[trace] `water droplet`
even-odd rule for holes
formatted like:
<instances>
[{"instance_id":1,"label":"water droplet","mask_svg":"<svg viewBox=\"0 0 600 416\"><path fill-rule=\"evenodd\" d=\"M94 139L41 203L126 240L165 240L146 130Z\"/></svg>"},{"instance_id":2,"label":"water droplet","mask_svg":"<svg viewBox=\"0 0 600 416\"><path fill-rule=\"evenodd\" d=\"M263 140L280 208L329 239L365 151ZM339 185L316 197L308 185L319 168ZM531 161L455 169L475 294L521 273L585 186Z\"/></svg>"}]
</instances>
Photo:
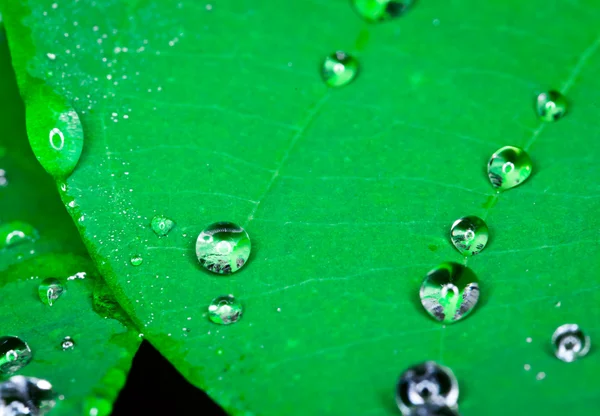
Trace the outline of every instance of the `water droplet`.
<instances>
[{"instance_id":1,"label":"water droplet","mask_svg":"<svg viewBox=\"0 0 600 416\"><path fill-rule=\"evenodd\" d=\"M556 329L552 337L552 344L554 351L556 357L565 362L572 362L587 355L591 347L591 342L590 337L585 334L579 327L577 324L564 324Z\"/></svg>"},{"instance_id":2,"label":"water droplet","mask_svg":"<svg viewBox=\"0 0 600 416\"><path fill-rule=\"evenodd\" d=\"M142 264L143 262L143 258L139 255L135 255L131 257L130 262L133 266L138 266Z\"/></svg>"},{"instance_id":3,"label":"water droplet","mask_svg":"<svg viewBox=\"0 0 600 416\"><path fill-rule=\"evenodd\" d=\"M154 233L159 236L164 236L168 234L171 229L175 226L175 222L168 218L161 215L157 215L152 218L151 223L151 227Z\"/></svg>"},{"instance_id":4,"label":"water droplet","mask_svg":"<svg viewBox=\"0 0 600 416\"><path fill-rule=\"evenodd\" d=\"M408 8L414 3L414 0L353 0L354 6L360 16L367 20L372 22L388 20L398 17L405 13Z\"/></svg>"},{"instance_id":5,"label":"water droplet","mask_svg":"<svg viewBox=\"0 0 600 416\"><path fill-rule=\"evenodd\" d=\"M46 415L56 404L55 397L52 386L48 381L32 377L14 376L0 384L0 415L13 416L29 415L38 416Z\"/></svg>"},{"instance_id":6,"label":"water droplet","mask_svg":"<svg viewBox=\"0 0 600 416\"><path fill-rule=\"evenodd\" d=\"M84 415L89 416L107 416L111 415L113 408L112 402L100 397L87 397L84 404L85 408Z\"/></svg>"},{"instance_id":7,"label":"water droplet","mask_svg":"<svg viewBox=\"0 0 600 416\"><path fill-rule=\"evenodd\" d=\"M66 336L62 341L61 344L61 348L64 350L70 350L74 349L75 345L75 343L71 337L70 336Z\"/></svg>"},{"instance_id":8,"label":"water droplet","mask_svg":"<svg viewBox=\"0 0 600 416\"><path fill-rule=\"evenodd\" d=\"M488 175L492 185L500 190L504 190L512 188L524 182L530 175L532 171L532 162L529 156L523 149L512 146L505 146L495 152L490 159L488 163Z\"/></svg>"},{"instance_id":9,"label":"water droplet","mask_svg":"<svg viewBox=\"0 0 600 416\"><path fill-rule=\"evenodd\" d=\"M346 85L352 81L356 77L359 68L359 64L357 59L341 51L338 51L328 56L323 61L321 74L324 81L331 87L341 87Z\"/></svg>"},{"instance_id":10,"label":"water droplet","mask_svg":"<svg viewBox=\"0 0 600 416\"><path fill-rule=\"evenodd\" d=\"M15 336L5 336L0 338L0 375L9 375L25 367L32 360L32 353L26 342Z\"/></svg>"},{"instance_id":11,"label":"water droplet","mask_svg":"<svg viewBox=\"0 0 600 416\"><path fill-rule=\"evenodd\" d=\"M429 272L424 280L420 289L420 296L422 304L426 311L437 320L450 323L458 321L468 315L474 308L477 303L479 296L479 291L478 280L472 270L460 264L452 262L444 262Z\"/></svg>"},{"instance_id":12,"label":"water droplet","mask_svg":"<svg viewBox=\"0 0 600 416\"><path fill-rule=\"evenodd\" d=\"M448 368L440 365L432 361L428 361L423 363L413 366L404 371L400 377L396 390L396 402L403 415L412 414L411 411L416 406L424 405L445 406L452 408L456 406L459 394L459 389L457 380L452 371Z\"/></svg>"},{"instance_id":13,"label":"water droplet","mask_svg":"<svg viewBox=\"0 0 600 416\"><path fill-rule=\"evenodd\" d=\"M474 216L466 216L455 221L451 228L451 241L461 254L467 256L476 255L484 249L487 243L489 234L487 225L481 218Z\"/></svg>"},{"instance_id":14,"label":"water droplet","mask_svg":"<svg viewBox=\"0 0 600 416\"><path fill-rule=\"evenodd\" d=\"M37 231L34 227L27 223L19 221L14 221L0 225L0 249L14 246L27 241L34 241L38 239L39 235Z\"/></svg>"},{"instance_id":15,"label":"water droplet","mask_svg":"<svg viewBox=\"0 0 600 416\"><path fill-rule=\"evenodd\" d=\"M38 292L40 299L43 303L47 305L52 306L57 299L65 292L65 288L59 279L53 278L47 278L42 281L38 287Z\"/></svg>"},{"instance_id":16,"label":"water droplet","mask_svg":"<svg viewBox=\"0 0 600 416\"><path fill-rule=\"evenodd\" d=\"M26 124L28 137L35 156L46 171L55 177L66 177L75 169L81 154L83 146L83 130L77 113L68 105L64 99L47 88L43 88L41 92L29 98L26 110Z\"/></svg>"},{"instance_id":17,"label":"water droplet","mask_svg":"<svg viewBox=\"0 0 600 416\"><path fill-rule=\"evenodd\" d=\"M6 177L6 172L4 169L0 169L0 187L4 187L8 185L8 181Z\"/></svg>"},{"instance_id":18,"label":"water droplet","mask_svg":"<svg viewBox=\"0 0 600 416\"><path fill-rule=\"evenodd\" d=\"M540 93L536 99L536 111L541 120L549 122L558 120L564 116L567 111L567 101L564 95L557 91L551 90L551 91Z\"/></svg>"},{"instance_id":19,"label":"water droplet","mask_svg":"<svg viewBox=\"0 0 600 416\"><path fill-rule=\"evenodd\" d=\"M237 271L245 265L250 254L251 248L251 243L248 234L243 228L233 223L227 222L219 222L210 225L199 234L196 244L196 254L201 265L211 272L222 274L229 274Z\"/></svg>"},{"instance_id":20,"label":"water droplet","mask_svg":"<svg viewBox=\"0 0 600 416\"><path fill-rule=\"evenodd\" d=\"M242 317L242 306L240 302L235 299L233 295L228 295L224 296L220 296L212 300L208 308L209 319L215 323L225 325L231 324L236 322Z\"/></svg>"},{"instance_id":21,"label":"water droplet","mask_svg":"<svg viewBox=\"0 0 600 416\"><path fill-rule=\"evenodd\" d=\"M410 409L410 411L403 416L459 416L458 412L451 408L446 406L428 405L419 405Z\"/></svg>"}]
</instances>

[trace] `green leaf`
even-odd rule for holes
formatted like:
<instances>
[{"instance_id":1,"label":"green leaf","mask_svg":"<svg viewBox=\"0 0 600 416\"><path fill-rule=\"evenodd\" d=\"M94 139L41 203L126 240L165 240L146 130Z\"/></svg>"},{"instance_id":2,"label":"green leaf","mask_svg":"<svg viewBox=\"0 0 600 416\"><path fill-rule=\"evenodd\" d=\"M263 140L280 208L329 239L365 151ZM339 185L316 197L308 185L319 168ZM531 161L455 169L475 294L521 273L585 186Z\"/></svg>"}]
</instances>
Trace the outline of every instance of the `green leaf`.
<instances>
[{"instance_id":1,"label":"green leaf","mask_svg":"<svg viewBox=\"0 0 600 416\"><path fill-rule=\"evenodd\" d=\"M33 353L33 360L20 371L16 373L45 379L51 382L56 393L65 399L59 401L52 415L81 415L96 407L101 415L107 413L123 384L140 340L132 324L128 330L120 321L106 317L117 317L126 323L126 318L106 310L107 289L86 252L79 236L59 197L52 180L36 161L27 142L23 104L19 97L3 30L0 34L0 72L1 76L0 91L5 103L0 117L3 133L0 139L0 168L5 172L3 184L0 188L0 228L19 231L31 226L35 231L29 234L40 237L34 241L24 240L0 250L0 297L2 301L0 310L1 336L17 336L27 342ZM67 290L50 306L43 303L38 295L38 287L44 278L59 278ZM68 335L76 342L73 350L63 351L61 343Z\"/></svg>"},{"instance_id":2,"label":"green leaf","mask_svg":"<svg viewBox=\"0 0 600 416\"><path fill-rule=\"evenodd\" d=\"M549 340L557 325L576 321L595 339L600 337L597 270L599 189L596 162L600 148L596 95L600 65L599 6L593 2L555 4L543 0L491 2L417 2L403 17L376 25L363 22L347 1L275 3L271 1L236 2L152 1L57 2L33 0L10 3L4 11L24 97L43 82L65 96L79 112L86 138L79 165L66 182L69 195L77 201L80 231L104 277L147 338L192 382L204 388L232 414L397 414L392 394L398 375L412 363L433 359L451 367L460 379L460 411L465 415L527 414L589 414L597 394L594 381L600 366L597 353L570 365L559 361L550 353ZM444 326L430 319L419 304L418 287L428 271L443 261L463 261L447 236L452 222L465 215L486 216L491 240L483 252L468 263L481 281L481 300L476 310L460 323ZM232 221L247 227L254 251L244 269L228 278L207 274L197 263L193 243L204 226L217 221ZM505 145L527 147L535 170L525 183L494 200L485 165L494 151ZM320 78L321 59L340 49L360 59L359 77L342 89L329 89ZM244 318L232 325L218 328L206 318L206 307L213 297L231 293L245 305ZM562 90L572 106L566 116L556 123L542 124L535 114L535 94L550 89ZM177 223L167 236L158 237L149 224L156 213ZM141 266L131 266L131 256L143 257Z\"/></svg>"}]
</instances>

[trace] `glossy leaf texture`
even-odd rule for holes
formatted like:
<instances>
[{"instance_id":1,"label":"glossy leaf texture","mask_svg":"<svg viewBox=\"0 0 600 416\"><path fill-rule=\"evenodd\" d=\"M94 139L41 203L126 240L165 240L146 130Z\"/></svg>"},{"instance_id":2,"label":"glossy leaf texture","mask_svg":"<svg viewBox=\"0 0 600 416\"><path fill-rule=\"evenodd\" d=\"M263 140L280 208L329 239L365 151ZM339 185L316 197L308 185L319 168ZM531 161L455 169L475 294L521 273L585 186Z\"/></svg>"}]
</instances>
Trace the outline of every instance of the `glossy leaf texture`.
<instances>
[{"instance_id":1,"label":"glossy leaf texture","mask_svg":"<svg viewBox=\"0 0 600 416\"><path fill-rule=\"evenodd\" d=\"M99 410L98 415L106 415L123 384L140 340L132 325L128 328L115 319L116 303L112 311L105 307L110 299L110 291L100 278L82 243L79 235L59 197L55 184L35 159L27 141L23 104L19 96L3 29L0 34L0 89L5 104L0 116L3 133L0 137L0 167L4 172L6 183L0 187L0 226L9 228L17 221L21 224L28 224L36 231L37 241L25 241L0 249L0 336L17 336L27 342L33 353L33 361L16 373L49 380L59 398L52 415L88 414L94 408ZM67 289L51 306L42 303L38 295L38 287L45 278L57 278ZM73 350L63 351L61 343L67 335L77 343ZM118 316L124 323L128 319L122 314ZM94 305L94 293L97 300Z\"/></svg>"},{"instance_id":2,"label":"glossy leaf texture","mask_svg":"<svg viewBox=\"0 0 600 416\"><path fill-rule=\"evenodd\" d=\"M548 343L556 326L574 321L598 339L600 284L592 272L598 269L599 151L598 102L600 59L599 6L592 2L556 4L540 0L489 3L421 1L400 18L377 24L364 23L348 1L289 2L282 8L267 0L200 3L194 1L76 2L25 0L3 6L24 100L41 83L64 95L78 111L85 133L83 153L67 184L67 194L78 201L77 224L103 276L142 332L190 381L203 388L232 414L397 415L392 392L398 375L411 364L433 359L453 369L461 385L460 410L463 415L520 413L534 406L538 414L584 414L597 405L595 383L600 361L596 353L568 366L553 357ZM419 304L418 289L427 272L442 262L463 260L448 239L451 224L467 214L484 217L492 236L484 252L467 262L481 282L481 300L467 319L447 327L430 319ZM226 220L246 227L254 249L245 268L229 277L210 275L201 268L193 251L196 238L205 225ZM534 172L527 182L495 197L485 169L491 154L506 144L522 147L532 156ZM340 49L359 59L361 71L352 84L330 90L319 77L322 59ZM211 299L232 293L244 306L244 315L236 324L217 328L205 314ZM552 88L566 95L571 105L566 117L546 125L536 115L535 96ZM164 215L177 223L167 236L157 237L149 226L154 215ZM140 255L144 263L133 267L130 258Z\"/></svg>"}]
</instances>

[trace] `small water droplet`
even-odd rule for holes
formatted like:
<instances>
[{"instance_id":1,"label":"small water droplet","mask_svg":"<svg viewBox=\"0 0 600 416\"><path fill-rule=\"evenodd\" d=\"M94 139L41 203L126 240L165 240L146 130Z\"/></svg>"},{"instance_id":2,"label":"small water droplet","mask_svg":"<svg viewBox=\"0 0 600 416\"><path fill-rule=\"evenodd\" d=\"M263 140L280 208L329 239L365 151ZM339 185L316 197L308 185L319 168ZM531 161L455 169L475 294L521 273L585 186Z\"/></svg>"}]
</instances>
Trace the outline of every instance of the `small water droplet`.
<instances>
[{"instance_id":1,"label":"small water droplet","mask_svg":"<svg viewBox=\"0 0 600 416\"><path fill-rule=\"evenodd\" d=\"M389 20L401 16L411 7L415 0L352 0L355 8L360 16L369 21L375 22Z\"/></svg>"},{"instance_id":2,"label":"small water droplet","mask_svg":"<svg viewBox=\"0 0 600 416\"><path fill-rule=\"evenodd\" d=\"M328 56L327 56L323 62L321 72L323 80L331 87L341 87L346 85L354 79L358 73L359 68L359 64L357 59L342 51L338 51Z\"/></svg>"},{"instance_id":3,"label":"small water droplet","mask_svg":"<svg viewBox=\"0 0 600 416\"><path fill-rule=\"evenodd\" d=\"M481 218L474 216L466 216L455 221L451 228L451 241L460 253L466 256L476 255L484 249L487 243L489 234L487 225Z\"/></svg>"},{"instance_id":4,"label":"small water droplet","mask_svg":"<svg viewBox=\"0 0 600 416\"><path fill-rule=\"evenodd\" d=\"M75 169L81 154L83 146L83 130L77 113L62 97L47 88L42 88L42 92L30 97L26 110L26 122L27 132L31 147L37 159L47 172L56 177L66 177Z\"/></svg>"},{"instance_id":5,"label":"small water droplet","mask_svg":"<svg viewBox=\"0 0 600 416\"><path fill-rule=\"evenodd\" d=\"M196 244L196 255L201 265L211 272L222 274L229 274L237 271L245 265L251 252L251 243L247 232L241 227L233 223L227 222L219 222L210 225L199 234Z\"/></svg>"},{"instance_id":6,"label":"small water droplet","mask_svg":"<svg viewBox=\"0 0 600 416\"><path fill-rule=\"evenodd\" d=\"M430 405L419 405L412 408L410 410L408 413L404 414L404 416L459 416L458 412L451 408L446 406L440 406L434 405L428 404Z\"/></svg>"},{"instance_id":7,"label":"small water droplet","mask_svg":"<svg viewBox=\"0 0 600 416\"><path fill-rule=\"evenodd\" d=\"M228 295L224 296L220 296L212 300L212 301L208 307L208 315L210 320L215 323L225 325L231 324L236 322L242 317L242 306L240 302L235 299L233 295Z\"/></svg>"},{"instance_id":8,"label":"small water droplet","mask_svg":"<svg viewBox=\"0 0 600 416\"><path fill-rule=\"evenodd\" d=\"M42 281L38 287L38 292L40 299L43 303L47 305L52 306L57 299L65 292L65 288L59 279L53 278L47 278Z\"/></svg>"},{"instance_id":9,"label":"small water droplet","mask_svg":"<svg viewBox=\"0 0 600 416\"><path fill-rule=\"evenodd\" d=\"M7 416L19 416L23 415L42 416L47 414L56 405L55 396L52 386L48 381L32 377L14 376L0 384L0 414Z\"/></svg>"},{"instance_id":10,"label":"small water droplet","mask_svg":"<svg viewBox=\"0 0 600 416\"><path fill-rule=\"evenodd\" d=\"M5 187L8 185L8 181L6 177L6 172L4 169L0 169L0 187Z\"/></svg>"},{"instance_id":11,"label":"small water droplet","mask_svg":"<svg viewBox=\"0 0 600 416\"><path fill-rule=\"evenodd\" d=\"M150 226L155 234L159 236L166 236L175 225L175 222L168 218L161 215L157 215L152 218Z\"/></svg>"},{"instance_id":12,"label":"small water droplet","mask_svg":"<svg viewBox=\"0 0 600 416\"><path fill-rule=\"evenodd\" d=\"M532 162L529 156L523 149L512 146L505 146L495 152L490 159L488 163L488 175L492 185L500 190L504 190L512 188L524 182L530 175L532 171Z\"/></svg>"},{"instance_id":13,"label":"small water droplet","mask_svg":"<svg viewBox=\"0 0 600 416\"><path fill-rule=\"evenodd\" d=\"M32 360L32 353L26 342L15 336L4 336L0 338L0 375L9 375L25 367Z\"/></svg>"},{"instance_id":14,"label":"small water droplet","mask_svg":"<svg viewBox=\"0 0 600 416\"><path fill-rule=\"evenodd\" d=\"M142 264L143 262L143 258L139 255L135 255L131 257L130 262L133 266L138 266Z\"/></svg>"},{"instance_id":15,"label":"small water droplet","mask_svg":"<svg viewBox=\"0 0 600 416\"><path fill-rule=\"evenodd\" d=\"M64 350L70 350L74 349L75 345L75 343L71 337L70 336L66 336L62 341L61 344L61 348Z\"/></svg>"},{"instance_id":16,"label":"small water droplet","mask_svg":"<svg viewBox=\"0 0 600 416\"><path fill-rule=\"evenodd\" d=\"M568 104L565 96L561 93L557 91L551 90L551 91L540 93L536 99L536 110L540 119L547 122L556 121L563 117L567 111Z\"/></svg>"},{"instance_id":17,"label":"small water droplet","mask_svg":"<svg viewBox=\"0 0 600 416\"><path fill-rule=\"evenodd\" d=\"M588 354L591 347L591 342L590 337L585 334L579 327L577 324L564 324L556 329L552 337L552 346L556 357L565 362L572 362Z\"/></svg>"},{"instance_id":18,"label":"small water droplet","mask_svg":"<svg viewBox=\"0 0 600 416\"><path fill-rule=\"evenodd\" d=\"M14 246L27 241L34 241L38 239L39 235L37 231L34 227L27 223L19 221L14 221L0 225L0 249Z\"/></svg>"},{"instance_id":19,"label":"small water droplet","mask_svg":"<svg viewBox=\"0 0 600 416\"><path fill-rule=\"evenodd\" d=\"M459 395L459 389L457 380L452 371L448 368L440 365L432 361L428 361L423 363L413 366L404 371L400 377L396 390L396 402L403 415L412 414L411 411L416 406L425 405L446 406L451 408L456 406Z\"/></svg>"},{"instance_id":20,"label":"small water droplet","mask_svg":"<svg viewBox=\"0 0 600 416\"><path fill-rule=\"evenodd\" d=\"M479 296L479 291L478 280L472 270L460 264L452 262L444 262L429 272L424 280L420 289L420 296L422 305L429 314L437 320L450 323L455 322L465 317L473 310L477 303Z\"/></svg>"},{"instance_id":21,"label":"small water droplet","mask_svg":"<svg viewBox=\"0 0 600 416\"><path fill-rule=\"evenodd\" d=\"M85 399L84 405L85 407L84 415L89 416L107 416L111 415L113 408L112 403L104 398L92 396Z\"/></svg>"},{"instance_id":22,"label":"small water droplet","mask_svg":"<svg viewBox=\"0 0 600 416\"><path fill-rule=\"evenodd\" d=\"M546 377L546 373L544 372L539 372L536 376L536 380L541 380L545 378Z\"/></svg>"}]
</instances>

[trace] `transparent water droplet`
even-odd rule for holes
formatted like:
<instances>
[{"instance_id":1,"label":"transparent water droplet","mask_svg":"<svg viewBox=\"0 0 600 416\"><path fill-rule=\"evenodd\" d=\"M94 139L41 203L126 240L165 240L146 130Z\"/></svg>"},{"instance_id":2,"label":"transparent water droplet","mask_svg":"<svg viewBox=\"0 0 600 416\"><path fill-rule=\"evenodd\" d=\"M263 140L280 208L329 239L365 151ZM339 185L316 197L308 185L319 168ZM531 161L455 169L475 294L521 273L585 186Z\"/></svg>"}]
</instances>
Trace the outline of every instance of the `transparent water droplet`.
<instances>
[{"instance_id":1,"label":"transparent water droplet","mask_svg":"<svg viewBox=\"0 0 600 416\"><path fill-rule=\"evenodd\" d=\"M224 296L220 296L212 300L208 308L208 315L210 320L215 323L225 325L231 324L236 322L242 317L242 306L240 302L235 299L233 295L226 295Z\"/></svg>"},{"instance_id":2,"label":"transparent water droplet","mask_svg":"<svg viewBox=\"0 0 600 416\"><path fill-rule=\"evenodd\" d=\"M48 381L32 377L14 376L0 384L0 415L9 416L20 416L24 415L39 416L45 415L56 405L55 396L52 386Z\"/></svg>"},{"instance_id":3,"label":"transparent water droplet","mask_svg":"<svg viewBox=\"0 0 600 416\"><path fill-rule=\"evenodd\" d=\"M577 324L564 324L556 329L552 337L552 346L556 357L565 362L572 362L588 354L591 347L591 342L590 337L583 332Z\"/></svg>"},{"instance_id":4,"label":"transparent water droplet","mask_svg":"<svg viewBox=\"0 0 600 416\"><path fill-rule=\"evenodd\" d=\"M8 185L8 181L6 177L6 172L4 169L0 169L0 187L4 187Z\"/></svg>"},{"instance_id":5,"label":"transparent water droplet","mask_svg":"<svg viewBox=\"0 0 600 416\"><path fill-rule=\"evenodd\" d=\"M557 91L552 90L545 92L539 94L536 99L536 110L538 115L541 120L549 122L558 120L566 114L568 105L566 98L563 94Z\"/></svg>"},{"instance_id":6,"label":"transparent water droplet","mask_svg":"<svg viewBox=\"0 0 600 416\"><path fill-rule=\"evenodd\" d=\"M488 163L488 175L492 185L500 190L504 190L512 188L524 182L530 175L532 171L532 162L529 156L523 149L512 146L505 146L495 152L490 159Z\"/></svg>"},{"instance_id":7,"label":"transparent water droplet","mask_svg":"<svg viewBox=\"0 0 600 416\"><path fill-rule=\"evenodd\" d=\"M135 255L131 257L130 262L133 266L138 266L142 264L143 262L143 258L139 255Z\"/></svg>"},{"instance_id":8,"label":"transparent water droplet","mask_svg":"<svg viewBox=\"0 0 600 416\"><path fill-rule=\"evenodd\" d=\"M476 255L484 249L487 243L489 234L488 228L486 224L481 218L474 216L466 216L455 221L452 226L450 234L452 243L463 256L469 256Z\"/></svg>"},{"instance_id":9,"label":"transparent water droplet","mask_svg":"<svg viewBox=\"0 0 600 416\"><path fill-rule=\"evenodd\" d=\"M18 371L27 365L32 360L32 353L27 343L15 336L4 336L0 338L0 375L9 375Z\"/></svg>"},{"instance_id":10,"label":"transparent water droplet","mask_svg":"<svg viewBox=\"0 0 600 416\"><path fill-rule=\"evenodd\" d=\"M321 75L326 84L331 87L341 87L347 85L357 76L359 68L359 64L357 59L342 51L338 51L326 57L322 65Z\"/></svg>"},{"instance_id":11,"label":"transparent water droplet","mask_svg":"<svg viewBox=\"0 0 600 416\"><path fill-rule=\"evenodd\" d=\"M196 255L201 265L211 272L222 274L229 274L237 271L245 265L251 252L251 243L248 234L242 227L230 222L219 222L210 225L199 234L196 244Z\"/></svg>"},{"instance_id":12,"label":"transparent water droplet","mask_svg":"<svg viewBox=\"0 0 600 416\"><path fill-rule=\"evenodd\" d=\"M67 176L75 169L81 154L84 140L82 127L77 113L62 97L47 88L42 88L40 93L29 98L26 110L26 122L27 132L31 147L36 157L45 170L53 176L58 178Z\"/></svg>"},{"instance_id":13,"label":"transparent water droplet","mask_svg":"<svg viewBox=\"0 0 600 416\"><path fill-rule=\"evenodd\" d=\"M162 215L157 215L152 218L150 226L155 234L159 236L166 236L175 225L174 221Z\"/></svg>"},{"instance_id":14,"label":"transparent water droplet","mask_svg":"<svg viewBox=\"0 0 600 416\"><path fill-rule=\"evenodd\" d=\"M458 412L452 408L447 406L427 405L419 405L410 409L410 411L403 416L459 416Z\"/></svg>"},{"instance_id":15,"label":"transparent water droplet","mask_svg":"<svg viewBox=\"0 0 600 416\"><path fill-rule=\"evenodd\" d=\"M446 262L441 264L429 272L424 280L420 289L420 296L422 305L429 314L437 320L449 323L455 322L465 317L473 310L477 303L479 296L479 291L478 280L472 270L460 264L452 262Z\"/></svg>"},{"instance_id":16,"label":"transparent water droplet","mask_svg":"<svg viewBox=\"0 0 600 416\"><path fill-rule=\"evenodd\" d=\"M62 340L61 344L61 348L64 350L70 350L74 349L75 345L75 343L73 339L69 336L67 336Z\"/></svg>"},{"instance_id":17,"label":"transparent water droplet","mask_svg":"<svg viewBox=\"0 0 600 416\"><path fill-rule=\"evenodd\" d=\"M414 2L414 0L351 0L355 8L360 16L369 21L375 22L388 20L399 17L405 13L410 8Z\"/></svg>"},{"instance_id":18,"label":"transparent water droplet","mask_svg":"<svg viewBox=\"0 0 600 416\"><path fill-rule=\"evenodd\" d=\"M429 405L452 408L456 406L459 395L459 389L457 380L452 371L448 368L440 365L432 361L428 361L409 368L402 373L398 382L396 390L396 402L401 412L405 415L410 413L416 406Z\"/></svg>"},{"instance_id":19,"label":"transparent water droplet","mask_svg":"<svg viewBox=\"0 0 600 416\"><path fill-rule=\"evenodd\" d=\"M13 221L11 222L0 225L0 249L7 248L26 242L31 242L37 240L40 236L34 227L27 223L19 221Z\"/></svg>"},{"instance_id":20,"label":"transparent water droplet","mask_svg":"<svg viewBox=\"0 0 600 416\"><path fill-rule=\"evenodd\" d=\"M52 306L57 299L66 291L65 286L61 283L59 279L53 278L47 278L42 281L38 287L38 292L40 299L43 303L47 305Z\"/></svg>"}]
</instances>

